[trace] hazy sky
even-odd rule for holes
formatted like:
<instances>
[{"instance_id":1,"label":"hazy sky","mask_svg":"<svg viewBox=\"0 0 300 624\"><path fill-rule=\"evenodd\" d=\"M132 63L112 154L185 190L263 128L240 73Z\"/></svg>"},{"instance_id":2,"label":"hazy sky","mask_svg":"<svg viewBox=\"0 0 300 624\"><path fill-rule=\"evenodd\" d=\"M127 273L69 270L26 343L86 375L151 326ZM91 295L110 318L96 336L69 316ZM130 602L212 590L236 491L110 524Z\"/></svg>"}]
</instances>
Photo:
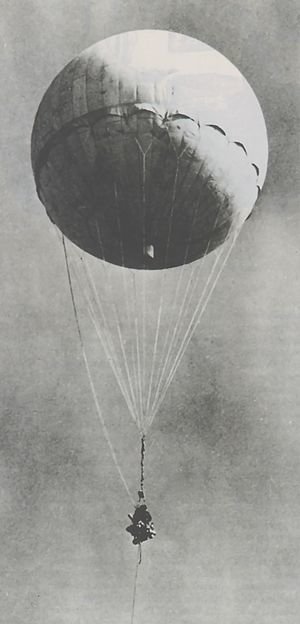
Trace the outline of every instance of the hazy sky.
<instances>
[{"instance_id":1,"label":"hazy sky","mask_svg":"<svg viewBox=\"0 0 300 624\"><path fill-rule=\"evenodd\" d=\"M107 35L137 28L172 29L199 38L225 54L248 79L262 105L269 134L270 156L268 176L255 215L246 223L199 331L195 336L149 436L146 472L148 499L159 536L145 547L138 585L136 624L297 624L299 616L300 548L300 419L300 336L299 117L299 48L299 19L298 2L270 0L187 1L103 0L98 2L61 0L1 1L1 53L1 219L0 242L1 299L0 318L1 337L0 532L0 623L8 624L129 624L136 552L124 530L130 503L120 483L95 414L75 332L61 249L35 193L29 158L31 128L38 103L52 78L76 53ZM127 480L134 492L138 476L139 437L104 360L99 362L101 404Z\"/></svg>"}]
</instances>

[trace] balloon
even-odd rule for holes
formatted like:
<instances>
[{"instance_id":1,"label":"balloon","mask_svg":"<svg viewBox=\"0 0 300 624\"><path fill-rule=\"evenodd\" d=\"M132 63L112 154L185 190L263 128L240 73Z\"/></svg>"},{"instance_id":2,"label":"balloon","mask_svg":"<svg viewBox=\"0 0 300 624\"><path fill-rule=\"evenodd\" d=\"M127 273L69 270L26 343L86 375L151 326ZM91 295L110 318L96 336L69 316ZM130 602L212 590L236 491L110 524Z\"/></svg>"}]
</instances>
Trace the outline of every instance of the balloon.
<instances>
[{"instance_id":1,"label":"balloon","mask_svg":"<svg viewBox=\"0 0 300 624\"><path fill-rule=\"evenodd\" d=\"M192 38L171 32L145 30L116 35L90 47L67 65L51 84L40 105L35 121L32 136L32 163L38 194L50 218L66 236L80 248L95 256L113 264L136 269L162 269L188 264L206 255L223 243L251 213L266 174L268 148L266 131L262 112L253 91L238 70L224 57L210 47Z\"/></svg>"},{"instance_id":2,"label":"balloon","mask_svg":"<svg viewBox=\"0 0 300 624\"><path fill-rule=\"evenodd\" d=\"M97 377L99 353L95 338L99 338L101 355L105 354L130 413L142 435L147 431L159 409L225 265L243 222L250 215L266 175L268 148L265 122L257 99L244 77L224 56L197 40L172 32L143 30L113 36L89 48L68 64L50 85L38 109L32 135L32 164L38 194L51 220L62 232L68 279L83 356L98 412L99 408L92 372ZM65 237L76 245L68 244Z\"/></svg>"}]
</instances>

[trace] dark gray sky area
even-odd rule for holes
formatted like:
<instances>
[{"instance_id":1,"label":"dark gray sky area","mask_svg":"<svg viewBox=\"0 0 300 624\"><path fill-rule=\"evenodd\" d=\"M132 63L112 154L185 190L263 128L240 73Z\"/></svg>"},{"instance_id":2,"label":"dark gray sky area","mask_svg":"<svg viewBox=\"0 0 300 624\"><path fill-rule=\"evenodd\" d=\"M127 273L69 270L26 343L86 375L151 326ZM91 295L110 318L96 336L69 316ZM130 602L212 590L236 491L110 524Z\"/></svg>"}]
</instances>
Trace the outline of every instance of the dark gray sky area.
<instances>
[{"instance_id":1,"label":"dark gray sky area","mask_svg":"<svg viewBox=\"0 0 300 624\"><path fill-rule=\"evenodd\" d=\"M295 624L299 621L300 541L300 419L300 281L299 172L299 11L294 0L215 1L71 0L1 0L1 214L0 247L1 296L0 319L1 338L0 495L0 624L129 624L136 553L124 529L131 506L118 477L97 418L82 361L74 325L61 248L35 192L29 157L32 122L40 99L53 77L73 56L96 41L121 31L143 28L171 29L200 39L226 55L247 78L261 103L268 129L270 152L268 176L254 216L246 223L204 317L149 434L146 467L147 497L159 535L144 548L137 589L136 624ZM138 482L139 436L104 360L99 357L99 397L124 474L133 492Z\"/></svg>"}]
</instances>

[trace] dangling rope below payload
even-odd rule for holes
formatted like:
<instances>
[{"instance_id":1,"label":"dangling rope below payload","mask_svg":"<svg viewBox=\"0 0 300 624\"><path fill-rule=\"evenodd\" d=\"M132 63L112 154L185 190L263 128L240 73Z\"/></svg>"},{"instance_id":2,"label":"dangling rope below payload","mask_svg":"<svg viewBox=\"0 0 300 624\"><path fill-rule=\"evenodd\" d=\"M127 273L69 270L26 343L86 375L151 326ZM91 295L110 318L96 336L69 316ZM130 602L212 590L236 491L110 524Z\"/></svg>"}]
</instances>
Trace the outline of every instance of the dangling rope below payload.
<instances>
[{"instance_id":1,"label":"dangling rope below payload","mask_svg":"<svg viewBox=\"0 0 300 624\"><path fill-rule=\"evenodd\" d=\"M135 607L136 603L137 584L138 578L138 572L142 559L142 550L141 545L140 543L137 556L137 560L135 570L134 582L133 591L132 607L131 614L131 624L134 624Z\"/></svg>"}]
</instances>

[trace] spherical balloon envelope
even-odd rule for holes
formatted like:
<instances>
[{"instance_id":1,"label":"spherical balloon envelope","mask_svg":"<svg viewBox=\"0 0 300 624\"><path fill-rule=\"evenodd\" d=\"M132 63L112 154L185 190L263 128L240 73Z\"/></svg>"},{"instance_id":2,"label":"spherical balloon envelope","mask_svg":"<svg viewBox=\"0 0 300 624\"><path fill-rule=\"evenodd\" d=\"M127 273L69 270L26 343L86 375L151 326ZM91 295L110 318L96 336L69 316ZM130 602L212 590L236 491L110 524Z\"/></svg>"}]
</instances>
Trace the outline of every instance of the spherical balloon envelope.
<instances>
[{"instance_id":1,"label":"spherical balloon envelope","mask_svg":"<svg viewBox=\"0 0 300 624\"><path fill-rule=\"evenodd\" d=\"M187 264L204 256L222 244L250 214L265 177L267 158L266 132L262 113L251 88L235 67L220 54L208 46L192 38L166 31L137 31L114 36L93 46L74 59L55 79L44 96L36 117L32 137L32 161L38 194L50 218L67 237L83 250L110 263L135 269L163 269Z\"/></svg>"},{"instance_id":2,"label":"spherical balloon envelope","mask_svg":"<svg viewBox=\"0 0 300 624\"><path fill-rule=\"evenodd\" d=\"M70 288L86 366L91 382L91 367L86 358L95 363L94 372L97 378L100 358L105 355L130 412L141 433L147 431L159 409L192 336L201 319L243 223L251 212L265 179L268 153L266 129L262 113L253 91L237 69L219 53L195 39L174 33L161 31L137 31L114 36L93 46L74 59L54 80L42 100L35 121L32 136L32 163L38 194L51 220L71 243L63 239Z\"/></svg>"}]
</instances>

